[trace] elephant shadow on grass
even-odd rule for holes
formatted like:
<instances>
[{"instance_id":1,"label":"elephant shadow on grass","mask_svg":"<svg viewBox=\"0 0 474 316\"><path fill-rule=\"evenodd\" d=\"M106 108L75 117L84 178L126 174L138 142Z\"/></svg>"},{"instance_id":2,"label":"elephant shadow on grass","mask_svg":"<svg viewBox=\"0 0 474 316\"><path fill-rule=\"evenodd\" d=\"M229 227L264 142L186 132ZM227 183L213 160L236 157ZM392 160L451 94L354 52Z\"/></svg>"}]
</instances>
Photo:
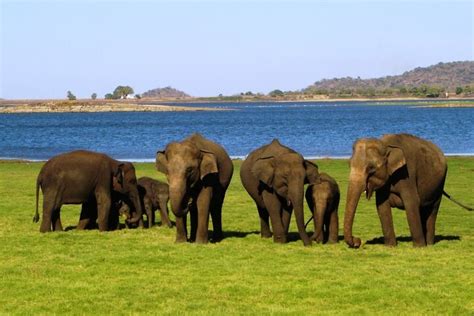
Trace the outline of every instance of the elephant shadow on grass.
<instances>
[{"instance_id":1,"label":"elephant shadow on grass","mask_svg":"<svg viewBox=\"0 0 474 316\"><path fill-rule=\"evenodd\" d=\"M460 236L450 235L436 235L435 238L435 244L441 241L460 241L461 237ZM380 236L367 241L366 244L373 245L384 244L384 237ZM410 236L399 236L395 238L398 243L408 242L412 242L412 237ZM344 238L343 236L339 236L340 241L342 237L342 241Z\"/></svg>"},{"instance_id":2,"label":"elephant shadow on grass","mask_svg":"<svg viewBox=\"0 0 474 316\"><path fill-rule=\"evenodd\" d=\"M223 233L223 237L222 240L230 238L244 238L250 235L259 235L260 233L260 232L256 230L254 231L225 231L224 229ZM209 233L210 237L212 234L212 230L210 230Z\"/></svg>"},{"instance_id":3,"label":"elephant shadow on grass","mask_svg":"<svg viewBox=\"0 0 474 316\"><path fill-rule=\"evenodd\" d=\"M435 235L435 244L442 241L460 241L462 237L454 235ZM367 241L365 244L372 245L384 245L384 236L379 236L381 237L376 237ZM287 240L289 242L298 242L300 239L298 232L289 232ZM412 236L400 236L396 238L398 243L405 243L412 242ZM344 236L339 234L338 239L339 242L344 242Z\"/></svg>"}]
</instances>

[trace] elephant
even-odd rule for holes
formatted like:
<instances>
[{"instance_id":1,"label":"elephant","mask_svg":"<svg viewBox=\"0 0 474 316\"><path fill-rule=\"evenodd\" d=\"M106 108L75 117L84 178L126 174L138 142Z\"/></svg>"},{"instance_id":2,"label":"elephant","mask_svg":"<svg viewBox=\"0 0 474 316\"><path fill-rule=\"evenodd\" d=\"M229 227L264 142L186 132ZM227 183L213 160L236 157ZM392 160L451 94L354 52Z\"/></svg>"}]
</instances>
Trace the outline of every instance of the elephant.
<instances>
[{"instance_id":1,"label":"elephant","mask_svg":"<svg viewBox=\"0 0 474 316\"><path fill-rule=\"evenodd\" d=\"M182 141L169 143L164 150L158 151L156 157L156 167L158 171L166 174L169 185L169 193L172 211L176 218L176 242L187 242L186 218L189 209L191 220L191 229L190 240L199 243L208 243L209 212L212 218L213 226L213 241L218 241L222 239L222 207L226 191L230 183L233 173L233 166L232 161L223 147L205 138L201 134L195 133Z\"/></svg>"},{"instance_id":2,"label":"elephant","mask_svg":"<svg viewBox=\"0 0 474 316\"><path fill-rule=\"evenodd\" d=\"M242 164L240 172L241 180L244 187L256 204L260 219L261 235L264 239L272 236L269 224L269 217L273 231L273 241L279 243L286 243L288 230L292 210L294 209L299 234L305 246L311 245L311 241L305 230L303 209L304 189L305 184L313 184L319 182L319 174L317 165L304 159L302 155L283 145L275 138L271 143L263 146L251 152Z\"/></svg>"},{"instance_id":3,"label":"elephant","mask_svg":"<svg viewBox=\"0 0 474 316\"><path fill-rule=\"evenodd\" d=\"M142 209L146 215L148 220L148 228L152 227L155 223L155 211L160 209L161 218L161 222L170 228L173 227L168 215L169 213L167 204L169 199L169 187L166 183L147 177L142 177L138 179L138 188ZM131 208L127 199L122 199L122 205L119 205L118 210L119 214L129 218L136 212L133 208ZM139 220L138 226L143 227L143 221Z\"/></svg>"},{"instance_id":4,"label":"elephant","mask_svg":"<svg viewBox=\"0 0 474 316\"><path fill-rule=\"evenodd\" d=\"M60 218L60 209L63 204L82 204L81 214L78 229L84 229L95 225L95 218L98 218L98 226L100 231L110 230L109 221L112 198L114 192L127 196L134 205L137 211L134 217L130 219L131 224L139 221L142 216L142 209L140 203L134 166L130 163L117 161L104 154L83 150L78 150L55 156L47 161L41 169L36 181L36 212L33 219L34 223L39 221L38 205L39 199L39 188L43 193L43 215L40 232L47 232L53 230L63 230Z\"/></svg>"},{"instance_id":5,"label":"elephant","mask_svg":"<svg viewBox=\"0 0 474 316\"><path fill-rule=\"evenodd\" d=\"M435 238L435 224L442 196L447 170L447 164L444 154L435 144L415 136L407 134L387 134L380 139L372 138L358 139L353 146L352 156L350 160L350 172L344 220L344 240L351 247L358 248L362 242L359 238L352 236L352 229L355 213L361 193L365 190L367 199L370 199L374 191L376 192L376 206L383 232L385 246L396 246L396 240L393 223L391 209L393 207L406 210L407 219L414 247L420 247L434 244Z\"/></svg>"},{"instance_id":6,"label":"elephant","mask_svg":"<svg viewBox=\"0 0 474 316\"><path fill-rule=\"evenodd\" d=\"M323 242L334 243L338 243L338 209L340 198L340 191L337 182L327 174L322 172L320 174L320 183L315 183L308 186L305 195L309 207L313 215L314 227L315 231L311 239L319 243Z\"/></svg>"}]
</instances>

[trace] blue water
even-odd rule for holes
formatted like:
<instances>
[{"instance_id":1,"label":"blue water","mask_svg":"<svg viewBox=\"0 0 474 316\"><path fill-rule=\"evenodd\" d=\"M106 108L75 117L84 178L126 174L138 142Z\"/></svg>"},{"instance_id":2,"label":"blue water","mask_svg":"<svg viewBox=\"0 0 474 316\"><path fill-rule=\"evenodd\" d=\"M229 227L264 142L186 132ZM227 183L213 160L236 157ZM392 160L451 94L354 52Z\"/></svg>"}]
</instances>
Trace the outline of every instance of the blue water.
<instances>
[{"instance_id":1,"label":"blue water","mask_svg":"<svg viewBox=\"0 0 474 316\"><path fill-rule=\"evenodd\" d=\"M307 157L343 157L350 156L353 141L361 137L379 137L386 133L411 133L433 141L447 154L461 154L474 155L474 108L419 108L405 105L375 106L366 102L352 102L330 103L307 102L303 103L252 103L198 104L194 106L209 106L236 110L204 112L83 113L7 114L0 114L0 157L44 160L60 153L76 149L87 149L106 153L118 159L125 159L134 161L153 160L157 150L164 148L168 142L182 139L194 132L200 132L206 137L222 144L232 157L243 157L254 149L277 138L284 144L300 152Z\"/></svg>"}]
</instances>

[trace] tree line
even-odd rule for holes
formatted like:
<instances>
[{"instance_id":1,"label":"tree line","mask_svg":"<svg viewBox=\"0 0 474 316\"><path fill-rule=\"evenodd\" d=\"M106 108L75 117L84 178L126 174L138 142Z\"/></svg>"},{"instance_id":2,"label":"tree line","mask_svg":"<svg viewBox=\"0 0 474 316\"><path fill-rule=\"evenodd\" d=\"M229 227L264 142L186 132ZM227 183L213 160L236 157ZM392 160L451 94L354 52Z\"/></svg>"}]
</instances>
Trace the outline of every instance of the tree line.
<instances>
[{"instance_id":1,"label":"tree line","mask_svg":"<svg viewBox=\"0 0 474 316\"><path fill-rule=\"evenodd\" d=\"M116 87L112 93L108 93L104 95L104 99L127 99L130 94L131 96L134 92L133 88L129 86L124 86L120 85ZM67 95L68 100L76 100L76 96L69 90L68 92L67 90ZM97 99L97 92L96 94L95 92L91 94L91 99L93 100ZM136 99L140 99L142 97L138 94L134 94Z\"/></svg>"}]
</instances>

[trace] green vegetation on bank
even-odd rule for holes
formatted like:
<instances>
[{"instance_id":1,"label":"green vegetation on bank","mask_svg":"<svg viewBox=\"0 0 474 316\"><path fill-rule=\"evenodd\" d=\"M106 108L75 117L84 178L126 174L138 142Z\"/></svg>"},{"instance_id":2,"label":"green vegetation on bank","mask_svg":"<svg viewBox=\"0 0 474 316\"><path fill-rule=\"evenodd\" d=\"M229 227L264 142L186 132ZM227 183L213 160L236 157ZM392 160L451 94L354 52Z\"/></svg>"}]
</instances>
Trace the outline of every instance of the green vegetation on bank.
<instances>
[{"instance_id":1,"label":"green vegetation on bank","mask_svg":"<svg viewBox=\"0 0 474 316\"><path fill-rule=\"evenodd\" d=\"M443 198L437 225L437 244L423 249L412 248L405 212L393 210L394 223L399 242L397 248L387 248L380 244L381 228L373 201L361 200L354 224L354 232L367 243L359 250L349 249L342 240L338 245L314 245L310 248L302 247L293 218L290 243L283 245L274 244L271 240L260 238L258 216L254 204L241 185L239 177L240 162L236 160L234 176L224 204L223 223L226 238L220 243L201 246L193 244L174 244L174 230L158 227L147 230L123 230L105 233L94 231L70 231L39 234L39 224L32 223L35 201L35 179L43 163L0 162L0 241L0 314L124 314L137 313L258 314L291 313L296 315L317 314L441 314L470 315L474 314L474 275L472 271L474 248L473 213L467 212L448 200ZM474 158L448 158L449 169L445 190L468 205L473 205ZM342 198L339 214L341 236L349 167L346 160L318 160L320 170L329 173L339 182ZM78 222L80 206L64 206L61 213L64 227L73 226ZM146 175L162 179L151 163L136 164L137 176Z\"/></svg>"}]
</instances>

